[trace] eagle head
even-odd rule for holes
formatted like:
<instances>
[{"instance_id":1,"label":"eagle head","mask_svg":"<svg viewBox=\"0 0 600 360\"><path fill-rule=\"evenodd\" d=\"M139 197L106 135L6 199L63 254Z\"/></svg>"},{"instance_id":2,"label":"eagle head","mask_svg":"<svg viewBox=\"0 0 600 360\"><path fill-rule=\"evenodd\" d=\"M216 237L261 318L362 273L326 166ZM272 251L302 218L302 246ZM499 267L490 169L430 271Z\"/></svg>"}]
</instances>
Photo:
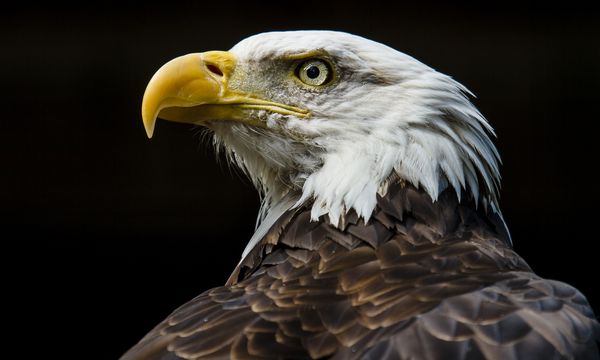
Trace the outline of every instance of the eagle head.
<instances>
[{"instance_id":1,"label":"eagle head","mask_svg":"<svg viewBox=\"0 0 600 360\"><path fill-rule=\"evenodd\" d=\"M157 118L204 126L213 132L215 145L226 153L227 157L247 174L262 195L263 203L259 221L277 207L284 210L301 205L312 206L311 216L314 221L326 213L334 227L348 211L353 210L367 222L375 207L378 195L384 195L390 182L404 182L425 190L434 202L443 189L451 187L459 197L470 197L477 204L498 213L499 156L490 138L494 131L468 98L469 91L453 79L394 49L355 35L330 31L292 31L263 33L245 39L226 52L214 51L186 55L172 60L159 69L149 83L143 98L142 115L148 136L152 136Z\"/></svg>"}]
</instances>

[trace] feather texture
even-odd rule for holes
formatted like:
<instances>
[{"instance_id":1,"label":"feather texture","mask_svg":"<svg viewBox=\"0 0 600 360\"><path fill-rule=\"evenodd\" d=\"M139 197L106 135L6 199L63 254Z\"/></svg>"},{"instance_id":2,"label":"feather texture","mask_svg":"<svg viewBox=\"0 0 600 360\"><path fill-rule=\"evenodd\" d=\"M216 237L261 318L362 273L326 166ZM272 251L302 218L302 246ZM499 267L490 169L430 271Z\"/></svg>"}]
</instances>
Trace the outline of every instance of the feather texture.
<instances>
[{"instance_id":1,"label":"feather texture","mask_svg":"<svg viewBox=\"0 0 600 360\"><path fill-rule=\"evenodd\" d=\"M471 94L462 84L407 55L381 44L350 34L328 31L295 31L264 33L245 39L230 50L239 60L230 86L284 103L311 110L310 120L262 111L252 115L264 123L264 127L215 122L207 125L215 132L215 145L227 153L231 161L247 173L261 193L263 202L260 219L264 218L273 206L290 193L294 194L298 206L310 201L312 205L311 218L315 220L327 213L331 224L337 226L343 214L351 210L368 222L376 203L376 194L390 181L401 179L425 190L434 200L449 186L459 195L464 192L476 199L477 203L498 213L499 155L490 138L494 133L488 122L468 99ZM285 57L316 51L322 52L334 64L339 78L334 85L323 90L305 89L281 74L289 74L289 68L285 67Z\"/></svg>"},{"instance_id":2,"label":"feather texture","mask_svg":"<svg viewBox=\"0 0 600 360\"><path fill-rule=\"evenodd\" d=\"M386 197L380 197L373 218L367 223L351 213L345 217L345 230L325 222L310 222L310 206L291 211L277 222L232 275L227 286L211 289L179 308L121 359L267 359L271 358L392 359L540 359L599 359L595 343L600 337L600 327L584 297L575 289L564 283L538 278L511 248L501 231L502 225L497 215L473 209L471 202L459 203L455 193L446 189L435 204L427 194L412 187L390 186Z\"/></svg>"}]
</instances>

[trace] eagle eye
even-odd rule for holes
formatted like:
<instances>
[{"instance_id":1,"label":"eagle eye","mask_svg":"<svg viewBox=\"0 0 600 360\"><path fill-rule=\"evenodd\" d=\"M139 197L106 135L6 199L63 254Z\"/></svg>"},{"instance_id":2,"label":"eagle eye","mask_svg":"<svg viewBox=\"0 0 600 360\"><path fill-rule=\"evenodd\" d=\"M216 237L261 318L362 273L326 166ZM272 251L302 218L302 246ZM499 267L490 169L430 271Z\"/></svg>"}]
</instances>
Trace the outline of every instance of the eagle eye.
<instances>
[{"instance_id":1,"label":"eagle eye","mask_svg":"<svg viewBox=\"0 0 600 360\"><path fill-rule=\"evenodd\" d=\"M296 70L296 76L304 83L311 86L319 86L325 84L331 80L332 76L331 66L326 62L322 60L318 59L312 59L301 63Z\"/></svg>"}]
</instances>

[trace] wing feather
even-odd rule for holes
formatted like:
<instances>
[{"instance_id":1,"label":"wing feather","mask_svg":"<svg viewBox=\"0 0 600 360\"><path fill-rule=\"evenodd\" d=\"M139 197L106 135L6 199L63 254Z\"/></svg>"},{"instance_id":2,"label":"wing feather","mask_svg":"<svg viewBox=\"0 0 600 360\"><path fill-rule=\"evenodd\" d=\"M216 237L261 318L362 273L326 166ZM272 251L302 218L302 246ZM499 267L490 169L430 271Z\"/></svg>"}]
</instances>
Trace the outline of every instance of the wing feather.
<instances>
[{"instance_id":1,"label":"wing feather","mask_svg":"<svg viewBox=\"0 0 600 360\"><path fill-rule=\"evenodd\" d=\"M539 278L509 246L483 213L458 202L451 192L444 192L435 204L423 193L409 187L399 189L392 187L386 197L379 200L380 206L368 224L352 215L345 219L341 228L334 228L326 222L310 222L310 211L303 208L285 216L273 228L279 238L269 232L234 273L228 284L205 292L178 309L123 356L122 360L231 359L307 358L358 359L526 359L599 358L595 343L600 335L600 328L585 298L575 289L563 283Z\"/></svg>"}]
</instances>

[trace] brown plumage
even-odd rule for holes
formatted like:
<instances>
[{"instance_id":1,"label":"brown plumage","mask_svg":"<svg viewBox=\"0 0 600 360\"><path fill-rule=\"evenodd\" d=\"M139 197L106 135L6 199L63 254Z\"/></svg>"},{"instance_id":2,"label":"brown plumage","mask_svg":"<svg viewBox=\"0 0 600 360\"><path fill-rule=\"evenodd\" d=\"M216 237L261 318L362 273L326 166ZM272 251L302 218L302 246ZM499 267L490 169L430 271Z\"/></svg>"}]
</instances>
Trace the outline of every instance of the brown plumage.
<instances>
[{"instance_id":1,"label":"brown plumage","mask_svg":"<svg viewBox=\"0 0 600 360\"><path fill-rule=\"evenodd\" d=\"M208 290L175 311L123 356L122 360L229 359L325 359L561 359L565 358L600 359L595 343L600 337L600 327L584 296L568 284L539 278L511 248L502 224L497 215L476 209L471 201L458 202L454 191L446 190L435 203L427 194L411 186L398 184L390 187L386 195L379 198L376 210L366 225L353 211L345 216L339 229L332 226L323 217L317 222L310 222L310 208L306 206L285 213L232 275L227 285Z\"/></svg>"}]
</instances>

